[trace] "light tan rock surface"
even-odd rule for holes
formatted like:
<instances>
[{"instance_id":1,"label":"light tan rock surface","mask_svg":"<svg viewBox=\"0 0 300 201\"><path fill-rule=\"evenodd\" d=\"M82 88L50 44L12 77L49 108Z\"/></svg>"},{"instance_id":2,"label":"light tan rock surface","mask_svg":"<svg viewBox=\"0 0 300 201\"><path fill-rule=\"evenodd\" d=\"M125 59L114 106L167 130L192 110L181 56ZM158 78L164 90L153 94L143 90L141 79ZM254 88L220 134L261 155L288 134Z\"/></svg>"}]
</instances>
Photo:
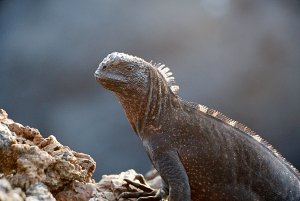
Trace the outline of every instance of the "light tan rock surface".
<instances>
[{"instance_id":1,"label":"light tan rock surface","mask_svg":"<svg viewBox=\"0 0 300 201\"><path fill-rule=\"evenodd\" d=\"M13 189L8 181L4 178L0 179L0 200L3 201L23 201L25 198L25 193L19 188L17 188Z\"/></svg>"},{"instance_id":2,"label":"light tan rock surface","mask_svg":"<svg viewBox=\"0 0 300 201\"><path fill-rule=\"evenodd\" d=\"M50 201L57 200L61 201L74 200L110 201L115 200L121 192L128 191L137 191L138 189L126 184L123 179L128 179L133 180L137 174L134 170L129 170L118 175L103 175L101 180L97 184L92 178L96 165L95 161L89 155L73 151L70 148L59 143L53 135L44 139L38 130L15 122L9 118L6 112L0 108L0 201L8 201L12 200L21 201L35 201L39 200ZM150 185L154 187L159 188L161 181L153 170L148 175Z\"/></svg>"}]
</instances>

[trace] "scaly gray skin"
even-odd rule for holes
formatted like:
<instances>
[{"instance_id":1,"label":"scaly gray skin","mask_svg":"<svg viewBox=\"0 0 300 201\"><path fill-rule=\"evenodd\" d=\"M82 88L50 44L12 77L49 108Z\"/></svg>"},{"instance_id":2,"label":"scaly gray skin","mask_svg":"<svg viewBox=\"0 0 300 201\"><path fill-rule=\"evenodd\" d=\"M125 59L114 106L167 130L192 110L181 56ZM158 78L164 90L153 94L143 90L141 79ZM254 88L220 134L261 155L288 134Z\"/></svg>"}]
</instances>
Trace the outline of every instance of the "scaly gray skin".
<instances>
[{"instance_id":1,"label":"scaly gray skin","mask_svg":"<svg viewBox=\"0 0 300 201\"><path fill-rule=\"evenodd\" d=\"M198 201L204 200L219 201L241 201L256 200L285 201L300 200L300 176L296 169L287 162L269 145L248 128L216 111L203 106L182 100L177 94L178 88L174 83L174 79L168 69L162 65L153 64L136 57L121 53L112 53L101 62L95 74L97 81L107 89L113 91L122 105L132 127L141 140L151 161L163 179L164 187L160 190L149 193L129 194L123 194L123 197L140 197L139 200L159 200L164 199L168 196L168 201L187 201L191 200Z\"/></svg>"}]
</instances>

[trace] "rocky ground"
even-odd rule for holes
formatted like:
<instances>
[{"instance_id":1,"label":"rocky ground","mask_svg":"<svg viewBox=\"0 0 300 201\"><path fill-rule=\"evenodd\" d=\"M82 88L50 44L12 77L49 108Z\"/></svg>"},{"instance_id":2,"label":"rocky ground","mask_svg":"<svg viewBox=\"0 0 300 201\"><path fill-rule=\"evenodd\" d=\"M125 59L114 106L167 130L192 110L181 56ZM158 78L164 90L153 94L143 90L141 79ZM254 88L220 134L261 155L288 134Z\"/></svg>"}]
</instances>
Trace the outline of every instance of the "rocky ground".
<instances>
[{"instance_id":1,"label":"rocky ground","mask_svg":"<svg viewBox=\"0 0 300 201\"><path fill-rule=\"evenodd\" d=\"M127 184L123 179L127 179L134 180L137 174L134 170L129 170L118 175L103 175L101 180L97 183L92 177L96 167L96 162L89 155L71 150L70 148L59 143L53 135L51 135L45 139L37 129L17 123L10 119L4 110L0 108L0 201L27 201L44 200L51 201L56 200L60 201L75 200L99 200L107 201L116 200L121 193L127 191L137 191L139 190ZM160 179L156 174L154 170L145 176L150 186L157 188L160 186Z\"/></svg>"}]
</instances>

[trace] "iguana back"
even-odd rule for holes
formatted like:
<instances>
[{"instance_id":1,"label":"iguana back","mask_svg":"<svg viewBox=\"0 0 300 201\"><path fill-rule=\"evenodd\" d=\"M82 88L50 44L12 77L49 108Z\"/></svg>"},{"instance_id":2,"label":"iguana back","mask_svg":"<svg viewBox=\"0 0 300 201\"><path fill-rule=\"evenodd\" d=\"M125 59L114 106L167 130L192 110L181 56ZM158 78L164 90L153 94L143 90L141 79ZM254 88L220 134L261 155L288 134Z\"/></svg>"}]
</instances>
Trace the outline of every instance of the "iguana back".
<instances>
[{"instance_id":1,"label":"iguana back","mask_svg":"<svg viewBox=\"0 0 300 201\"><path fill-rule=\"evenodd\" d=\"M294 168L265 142L255 134L251 135L234 126L238 123L227 118L227 121L223 121L217 118L222 116L217 111L201 110L198 105L181 101L181 111L174 111L178 114L173 124L168 126L174 128L171 142L169 145L178 150L178 154L188 176L192 194L192 200L287 200L300 200L300 178L296 169ZM159 144L165 144L157 138L150 143Z\"/></svg>"}]
</instances>

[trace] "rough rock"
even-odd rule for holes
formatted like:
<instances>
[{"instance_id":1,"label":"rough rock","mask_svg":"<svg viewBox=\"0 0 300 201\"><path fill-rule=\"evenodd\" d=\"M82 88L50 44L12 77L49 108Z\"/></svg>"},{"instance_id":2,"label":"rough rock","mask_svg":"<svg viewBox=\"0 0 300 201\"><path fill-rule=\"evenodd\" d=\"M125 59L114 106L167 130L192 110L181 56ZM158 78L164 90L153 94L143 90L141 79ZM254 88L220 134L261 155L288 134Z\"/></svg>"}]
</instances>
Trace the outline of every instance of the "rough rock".
<instances>
[{"instance_id":1,"label":"rough rock","mask_svg":"<svg viewBox=\"0 0 300 201\"><path fill-rule=\"evenodd\" d=\"M65 201L73 199L78 200L87 200L89 199L95 201L107 201L114 200L123 192L128 191L137 191L137 189L126 184L122 179L128 179L133 180L137 174L134 170L129 170L118 175L103 175L99 183L90 183L84 184L80 182L75 181L64 190L56 195L56 199Z\"/></svg>"},{"instance_id":2,"label":"rough rock","mask_svg":"<svg viewBox=\"0 0 300 201\"><path fill-rule=\"evenodd\" d=\"M19 188L17 188L13 189L8 181L4 178L0 179L0 201L23 201L25 199L25 195L23 191Z\"/></svg>"},{"instance_id":3,"label":"rough rock","mask_svg":"<svg viewBox=\"0 0 300 201\"><path fill-rule=\"evenodd\" d=\"M26 127L18 123L11 122L8 124L1 123L0 128L0 165L1 163L0 172L3 173L13 186L17 186L26 189L33 184L39 182L46 184L51 192L57 191L69 183L75 180L82 182L92 182L92 175L95 169L96 165L95 161L88 155L72 151L69 147L61 145L52 134L47 138L43 138L37 129L34 129L27 126Z\"/></svg>"},{"instance_id":4,"label":"rough rock","mask_svg":"<svg viewBox=\"0 0 300 201\"><path fill-rule=\"evenodd\" d=\"M5 200L17 200L33 201L38 200L49 201L60 200L58 201L76 200L109 201L116 200L120 193L127 191L138 191L138 189L127 184L123 179L127 179L134 180L137 173L133 170L129 170L118 175L103 175L102 179L97 183L91 178L96 167L95 161L87 154L75 152L68 147L59 143L53 135L44 138L38 130L15 122L9 118L6 112L0 108L0 201ZM147 174L146 179L148 179L149 185L155 188L159 188L161 184L161 179L153 169Z\"/></svg>"},{"instance_id":5,"label":"rough rock","mask_svg":"<svg viewBox=\"0 0 300 201\"><path fill-rule=\"evenodd\" d=\"M42 183L38 182L30 186L26 191L26 201L55 201L55 199L51 193L49 191L47 187L47 186Z\"/></svg>"}]
</instances>

